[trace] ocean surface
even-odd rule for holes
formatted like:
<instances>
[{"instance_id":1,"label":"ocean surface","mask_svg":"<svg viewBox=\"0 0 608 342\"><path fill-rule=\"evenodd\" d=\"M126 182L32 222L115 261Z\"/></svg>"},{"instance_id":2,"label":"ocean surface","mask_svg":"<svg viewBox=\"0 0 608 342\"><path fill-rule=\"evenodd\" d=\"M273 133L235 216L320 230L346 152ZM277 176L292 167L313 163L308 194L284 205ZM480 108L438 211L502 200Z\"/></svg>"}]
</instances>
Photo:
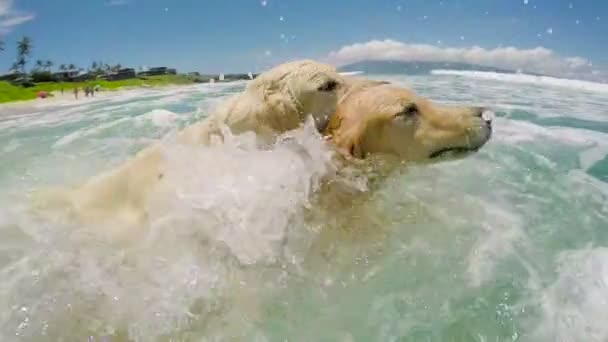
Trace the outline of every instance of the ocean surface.
<instances>
[{"instance_id":1,"label":"ocean surface","mask_svg":"<svg viewBox=\"0 0 608 342\"><path fill-rule=\"evenodd\" d=\"M49 186L75 184L123 162L139 150L193 121L203 119L224 96L242 90L245 83L220 84L130 91L95 98L32 104L25 107L0 107L0 341L529 341L608 341L608 86L594 83L486 73L438 71L425 76L372 76L407 86L438 102L489 106L496 114L493 138L481 151L466 158L427 165L402 165L397 172L371 188L364 173L342 176L345 185L372 190L348 207L333 209L321 197L323 180L335 172L331 151L308 125L266 149L259 149L249 135L232 137L222 146L186 148L166 143L170 164L166 179L176 189L162 207L150 207L151 222L142 238L115 243L98 234L104 227L81 227L67 222L44 220L30 211L30 192Z\"/></svg>"}]
</instances>

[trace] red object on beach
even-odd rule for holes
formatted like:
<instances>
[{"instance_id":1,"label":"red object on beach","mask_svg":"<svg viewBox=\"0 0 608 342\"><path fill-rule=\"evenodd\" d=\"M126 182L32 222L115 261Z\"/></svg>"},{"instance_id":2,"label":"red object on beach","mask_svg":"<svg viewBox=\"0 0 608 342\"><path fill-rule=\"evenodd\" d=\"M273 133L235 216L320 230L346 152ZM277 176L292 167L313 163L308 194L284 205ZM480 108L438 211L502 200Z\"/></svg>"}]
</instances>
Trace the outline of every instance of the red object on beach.
<instances>
[{"instance_id":1,"label":"red object on beach","mask_svg":"<svg viewBox=\"0 0 608 342\"><path fill-rule=\"evenodd\" d=\"M39 92L38 92L37 96L40 98L46 98L48 95L46 91L41 91Z\"/></svg>"}]
</instances>

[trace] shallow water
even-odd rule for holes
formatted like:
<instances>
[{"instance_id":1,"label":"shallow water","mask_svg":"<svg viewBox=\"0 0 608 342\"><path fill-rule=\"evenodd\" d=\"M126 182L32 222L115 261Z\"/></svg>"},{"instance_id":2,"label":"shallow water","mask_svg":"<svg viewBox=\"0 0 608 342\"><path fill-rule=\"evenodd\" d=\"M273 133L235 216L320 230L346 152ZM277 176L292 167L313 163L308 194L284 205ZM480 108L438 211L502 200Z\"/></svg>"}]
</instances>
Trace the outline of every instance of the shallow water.
<instances>
[{"instance_id":1,"label":"shallow water","mask_svg":"<svg viewBox=\"0 0 608 342\"><path fill-rule=\"evenodd\" d=\"M414 88L419 93L441 102L487 105L497 113L494 136L486 147L465 159L421 166L403 167L349 207L329 208L318 195L322 179L334 174L330 150L309 127L290 133L290 137L265 150L257 148L251 136L232 137L226 145L206 148L186 148L166 143L165 150L171 161L166 178L175 190L161 204L150 204L152 223L140 239L118 243L107 240L93 228L47 222L29 214L28 193L47 185L74 184L118 164L155 140L206 115L223 96L241 90L244 84L208 85L132 92L100 98L0 111L0 280L0 341L86 340L189 341L209 340L316 341L603 341L608 339L608 230L608 92L595 88L495 79L458 75L422 76L376 76ZM365 185L365 178L349 178L349 186Z\"/></svg>"}]
</instances>

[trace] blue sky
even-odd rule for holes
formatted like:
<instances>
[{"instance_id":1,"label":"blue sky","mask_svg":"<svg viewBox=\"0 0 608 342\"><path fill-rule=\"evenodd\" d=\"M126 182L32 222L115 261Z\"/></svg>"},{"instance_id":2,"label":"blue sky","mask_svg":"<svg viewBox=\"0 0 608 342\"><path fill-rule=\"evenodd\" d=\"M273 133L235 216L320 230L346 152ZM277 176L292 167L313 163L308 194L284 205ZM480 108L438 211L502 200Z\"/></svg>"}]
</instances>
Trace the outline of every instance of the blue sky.
<instances>
[{"instance_id":1,"label":"blue sky","mask_svg":"<svg viewBox=\"0 0 608 342\"><path fill-rule=\"evenodd\" d=\"M441 49L448 47L466 49L477 46L490 50L501 47L512 47L518 50L532 49L540 46L550 50L551 56L580 57L603 70L608 63L608 1L602 0L389 0L305 0L12 0L0 0L0 34L6 43L6 51L0 53L0 71L6 71L14 59L14 43L23 35L31 36L34 44L33 59L50 59L57 63L74 63L80 66L88 66L94 60L133 66L169 65L177 67L181 71L223 72L256 70L289 59L305 57L323 59L332 51L354 44L386 39L405 44L423 44Z\"/></svg>"}]
</instances>

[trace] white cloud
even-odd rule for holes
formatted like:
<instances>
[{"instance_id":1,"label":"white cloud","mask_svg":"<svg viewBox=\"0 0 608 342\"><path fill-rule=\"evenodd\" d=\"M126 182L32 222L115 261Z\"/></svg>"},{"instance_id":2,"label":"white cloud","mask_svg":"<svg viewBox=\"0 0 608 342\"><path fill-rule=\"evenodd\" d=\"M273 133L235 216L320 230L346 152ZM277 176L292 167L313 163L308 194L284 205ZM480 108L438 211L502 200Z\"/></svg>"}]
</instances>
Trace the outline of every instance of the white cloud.
<instances>
[{"instance_id":1,"label":"white cloud","mask_svg":"<svg viewBox=\"0 0 608 342\"><path fill-rule=\"evenodd\" d=\"M0 17L6 15L9 11L12 5L12 1L10 0L0 0Z\"/></svg>"},{"instance_id":2,"label":"white cloud","mask_svg":"<svg viewBox=\"0 0 608 342\"><path fill-rule=\"evenodd\" d=\"M17 26L31 20L35 18L35 16L31 14L27 14L23 15L18 15L5 18L0 21L0 29L9 29L15 26Z\"/></svg>"},{"instance_id":3,"label":"white cloud","mask_svg":"<svg viewBox=\"0 0 608 342\"><path fill-rule=\"evenodd\" d=\"M512 70L520 70L528 72L540 73L555 76L585 78L594 78L607 76L604 71L593 70L591 62L581 57L562 57L556 54L552 50L542 47L538 47L530 49L521 49L513 47L502 47L487 49L476 46L465 48L453 48L422 44L410 44L392 40L375 40L367 42L348 45L330 53L327 59L331 64L342 65L367 60L425 61L442 62L455 62L466 63Z\"/></svg>"},{"instance_id":4,"label":"white cloud","mask_svg":"<svg viewBox=\"0 0 608 342\"><path fill-rule=\"evenodd\" d=\"M15 9L13 0L0 0L0 34L6 34L12 30L15 27L24 23L32 20L35 18L35 14L21 12Z\"/></svg>"},{"instance_id":5,"label":"white cloud","mask_svg":"<svg viewBox=\"0 0 608 342\"><path fill-rule=\"evenodd\" d=\"M118 6L127 5L129 2L129 0L108 0L106 3L106 5L111 6Z\"/></svg>"}]
</instances>

